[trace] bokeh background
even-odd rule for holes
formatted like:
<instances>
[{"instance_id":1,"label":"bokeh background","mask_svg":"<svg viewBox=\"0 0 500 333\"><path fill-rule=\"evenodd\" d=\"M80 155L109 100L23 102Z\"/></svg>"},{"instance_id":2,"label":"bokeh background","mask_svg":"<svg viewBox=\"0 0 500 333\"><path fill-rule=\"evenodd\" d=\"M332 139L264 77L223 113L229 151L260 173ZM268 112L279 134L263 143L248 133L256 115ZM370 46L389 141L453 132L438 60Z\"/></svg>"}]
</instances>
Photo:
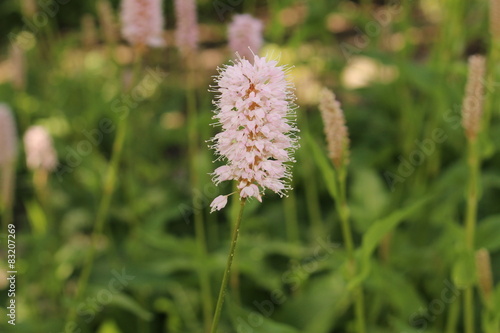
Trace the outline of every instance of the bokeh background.
<instances>
[{"instance_id":1,"label":"bokeh background","mask_svg":"<svg viewBox=\"0 0 500 333\"><path fill-rule=\"evenodd\" d=\"M360 270L357 277L364 289L367 332L463 332L463 288L473 285L476 332L500 332L500 157L498 55L500 36L494 36L495 0L391 1L197 0L200 40L191 82L185 61L174 45L175 18L172 0L163 1L167 47L146 51L135 87L145 86L138 99L123 91L130 83L134 65L133 49L119 36L119 1L110 1L115 23L116 43L109 43L97 1L3 1L0 6L0 100L13 110L20 140L30 125L43 125L53 138L60 164L39 193L34 173L26 167L24 149L20 143L16 172L14 211L17 241L17 325L8 325L5 305L0 308L0 332L97 332L102 333L155 332L204 332L216 299L228 251L231 228L238 202L221 211L210 214L209 204L217 195L231 192L231 184L212 185L209 173L218 165L206 142L219 130L212 125L213 75L234 56L227 44L227 25L235 14L248 13L264 21L264 45L260 53L292 67L289 79L296 85L297 122L302 135L293 170L293 190L286 199L267 192L262 204L253 199L247 206L219 332L257 333L356 332L351 282L338 216L327 186L329 165L318 102L323 86L333 90L342 104L349 130L351 151L347 182L347 196ZM460 124L468 55L483 54L488 60L485 103L486 125L480 140L481 167L476 250L485 249L491 259L490 272L478 271L464 245L464 215L468 176L465 135ZM126 113L127 131L122 157L117 166L116 185L102 231L92 240L97 212L106 190L106 174L111 161L117 125ZM6 245L2 236L0 256L0 304L7 304ZM79 300L74 298L92 244L96 249L87 287ZM40 13L49 14L45 24L34 31L27 22ZM12 40L22 41L22 57L11 52ZM188 112L189 98L196 98L196 118ZM205 237L199 237L195 216L201 217ZM478 278L491 275L490 284ZM73 324L67 322L73 310Z\"/></svg>"}]
</instances>

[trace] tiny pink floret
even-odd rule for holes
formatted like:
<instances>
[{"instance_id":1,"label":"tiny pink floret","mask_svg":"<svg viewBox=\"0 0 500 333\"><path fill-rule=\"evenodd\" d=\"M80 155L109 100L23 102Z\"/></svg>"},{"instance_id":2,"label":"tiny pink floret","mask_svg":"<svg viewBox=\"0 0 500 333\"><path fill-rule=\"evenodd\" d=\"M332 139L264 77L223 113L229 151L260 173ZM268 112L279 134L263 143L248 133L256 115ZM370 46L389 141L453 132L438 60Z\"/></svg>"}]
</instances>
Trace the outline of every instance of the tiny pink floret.
<instances>
[{"instance_id":1,"label":"tiny pink floret","mask_svg":"<svg viewBox=\"0 0 500 333\"><path fill-rule=\"evenodd\" d=\"M227 205L228 200L228 196L226 195L220 195L213 200L210 206L211 208L211 212L222 209L223 208Z\"/></svg>"}]
</instances>

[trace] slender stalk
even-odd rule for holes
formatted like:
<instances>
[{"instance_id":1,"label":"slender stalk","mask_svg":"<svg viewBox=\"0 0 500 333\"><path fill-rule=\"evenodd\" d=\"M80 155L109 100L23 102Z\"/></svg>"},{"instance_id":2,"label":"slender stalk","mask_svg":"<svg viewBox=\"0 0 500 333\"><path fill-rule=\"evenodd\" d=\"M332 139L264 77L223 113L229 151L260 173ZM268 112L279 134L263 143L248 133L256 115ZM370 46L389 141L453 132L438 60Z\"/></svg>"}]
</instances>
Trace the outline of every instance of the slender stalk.
<instances>
[{"instance_id":1,"label":"slender stalk","mask_svg":"<svg viewBox=\"0 0 500 333\"><path fill-rule=\"evenodd\" d=\"M48 200L50 197L50 192L48 186L48 171L43 169L36 169L33 174L33 181L35 189L35 192L37 196L41 206L46 216L47 224L45 229L52 228L51 221L51 215L50 206Z\"/></svg>"},{"instance_id":2,"label":"slender stalk","mask_svg":"<svg viewBox=\"0 0 500 333\"><path fill-rule=\"evenodd\" d=\"M228 281L230 275L231 267L235 251L239 233L244 207L246 199L242 197L241 201L239 214L234 227L233 232L229 255L227 261L220 289L215 311L210 332L211 333L216 333L220 318L223 303Z\"/></svg>"},{"instance_id":3,"label":"slender stalk","mask_svg":"<svg viewBox=\"0 0 500 333\"><path fill-rule=\"evenodd\" d=\"M87 287L89 278L91 273L95 256L95 251L98 242L103 230L109 211L113 194L115 189L117 177L119 170L119 165L123 151L127 129L127 117L119 120L110 163L108 167L103 190L103 194L99 205L91 237L91 245L79 280L77 286L75 298L76 304L81 299ZM141 66L141 58L142 54L138 53L136 62L134 68L134 73L131 86L124 89L129 90L135 82L140 72ZM74 322L76 317L75 307L73 306L69 311L66 324Z\"/></svg>"},{"instance_id":4,"label":"slender stalk","mask_svg":"<svg viewBox=\"0 0 500 333\"><path fill-rule=\"evenodd\" d=\"M231 275L229 279L229 284L233 300L235 305L241 305L240 284L240 278L238 261L236 260L232 266ZM232 227L233 229L238 218L240 207L240 201L238 196L232 196L231 202L230 213L231 221L233 221ZM236 182L232 182L234 183L233 187L233 191L236 192L238 191L237 184ZM238 254L236 251L233 258L233 262Z\"/></svg>"},{"instance_id":5,"label":"slender stalk","mask_svg":"<svg viewBox=\"0 0 500 333\"><path fill-rule=\"evenodd\" d=\"M496 74L497 73L496 68L500 60L500 40L494 39L490 42L492 43L489 51L488 60L488 67L486 81L486 96L484 102L484 108L482 132L484 135L488 135L491 119L495 106Z\"/></svg>"},{"instance_id":6,"label":"slender stalk","mask_svg":"<svg viewBox=\"0 0 500 333\"><path fill-rule=\"evenodd\" d=\"M341 222L341 227L344 241L348 256L350 267L349 271L354 277L357 269L354 254L354 244L349 219L349 210L346 198L346 169L344 165L338 171L339 193L339 197L336 201L336 205ZM361 286L357 286L354 290L355 307L356 319L358 328L357 333L365 333L366 329L365 330L364 298L363 291Z\"/></svg>"},{"instance_id":7,"label":"slender stalk","mask_svg":"<svg viewBox=\"0 0 500 333\"><path fill-rule=\"evenodd\" d=\"M210 277L206 266L207 254L206 233L204 223L202 207L197 207L196 199L194 195L192 196L194 211L195 235L196 239L199 265L199 281L203 303L204 326L206 333L210 327L210 320L212 312L212 295L210 285ZM194 54L187 55L188 81L187 109L188 115L188 141L190 177L193 190L199 189L199 172L197 159L199 155L198 150L199 137L197 128L198 122L196 94L195 92L194 81L195 70L194 65Z\"/></svg>"},{"instance_id":8,"label":"slender stalk","mask_svg":"<svg viewBox=\"0 0 500 333\"><path fill-rule=\"evenodd\" d=\"M466 246L469 251L474 251L474 245L478 195L479 159L477 143L477 139L468 139L468 154L467 159L469 167L468 192L467 196L465 228ZM465 291L464 296L464 325L466 333L474 333L474 295L473 286L469 286Z\"/></svg>"},{"instance_id":9,"label":"slender stalk","mask_svg":"<svg viewBox=\"0 0 500 333\"><path fill-rule=\"evenodd\" d=\"M102 196L99 206L91 238L91 244L82 273L79 280L77 287L75 299L78 302L83 295L88 283L94 260L96 247L103 230L105 222L107 218L116 182L119 167L119 163L123 148L126 136L127 123L125 119L121 119L118 125L117 133L114 144L112 158L107 173ZM72 307L68 318L67 323L73 322L76 314L75 307Z\"/></svg>"},{"instance_id":10,"label":"slender stalk","mask_svg":"<svg viewBox=\"0 0 500 333\"><path fill-rule=\"evenodd\" d=\"M459 320L460 304L460 298L458 298L451 304L450 304L446 326L445 333L453 333L457 332L457 324Z\"/></svg>"},{"instance_id":11,"label":"slender stalk","mask_svg":"<svg viewBox=\"0 0 500 333\"><path fill-rule=\"evenodd\" d=\"M293 191L290 191L287 197L283 198L283 205L285 217L287 239L291 243L297 244L300 243L300 232L298 220L297 215L297 204L295 195Z\"/></svg>"},{"instance_id":12,"label":"slender stalk","mask_svg":"<svg viewBox=\"0 0 500 333\"><path fill-rule=\"evenodd\" d=\"M310 222L311 224L311 239L314 240L318 237L322 237L325 230L324 225L322 221L316 179L314 176L313 167L311 160L306 150L302 149L299 152L302 162L301 164L304 170L304 185L306 200L306 204ZM303 123L303 130L310 133L307 114L305 114L301 119Z\"/></svg>"}]
</instances>

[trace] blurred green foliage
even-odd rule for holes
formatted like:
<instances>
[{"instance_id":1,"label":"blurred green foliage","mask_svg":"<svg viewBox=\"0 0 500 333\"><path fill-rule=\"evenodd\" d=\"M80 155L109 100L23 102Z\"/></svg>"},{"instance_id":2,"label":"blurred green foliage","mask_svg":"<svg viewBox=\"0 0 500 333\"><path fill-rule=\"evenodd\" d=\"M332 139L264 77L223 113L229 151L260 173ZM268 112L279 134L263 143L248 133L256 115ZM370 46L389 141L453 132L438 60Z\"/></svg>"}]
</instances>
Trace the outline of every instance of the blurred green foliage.
<instances>
[{"instance_id":1,"label":"blurred green foliage","mask_svg":"<svg viewBox=\"0 0 500 333\"><path fill-rule=\"evenodd\" d=\"M203 332L202 297L197 276L201 265L208 270L214 304L228 251L232 216L231 208L209 215L208 203L220 193L229 193L231 185L212 186L209 174L217 164L206 142L218 130L211 127L213 93L206 92L218 67L232 58L226 46L225 25L236 12L249 12L265 21L265 46L262 54L279 55L282 63L294 66L289 75L297 87L298 123L302 137L293 170L293 190L286 200L268 192L262 204L251 200L246 209L234 267L240 273L231 281L219 332L288 333L355 332L351 288L360 283L364 289L368 332L462 332L462 286L478 284L473 259L462 243L467 171L464 136L459 121L469 54L482 53L489 57L486 105L492 120L481 138L482 170L476 246L490 252L494 287L488 301L475 288L476 331L498 333L500 318L500 175L500 135L498 85L499 68L488 26L488 0L466 2L425 0L402 2L366 1L368 8L352 1L221 1L233 8L221 22L215 10L216 1L199 1L199 17L202 30L195 89L197 99L199 147L197 156L188 156L186 73L181 56L172 45L146 53L141 79L156 69L167 74L145 98L128 107L122 89L133 66L125 42L113 48L102 41L86 49L81 42L80 17L87 12L96 15L95 1L71 1L61 7L54 19L40 32L26 52L26 88L18 91L8 80L8 33L22 31L22 15L17 0L0 3L1 69L0 100L12 106L21 136L30 125L43 124L53 136L61 165L50 177L45 202L35 194L32 173L26 169L22 147L18 164L14 213L17 233L18 305L16 327L7 324L5 307L0 308L1 332L62 332L68 309L77 307L77 327L67 327L66 332ZM350 133L351 149L347 190L360 270L351 280L332 194L332 168L327 159L322 122L317 108L319 88L329 86L342 103ZM128 110L128 132L116 190L83 302L75 304L74 296L77 280L82 271L116 133L101 130L103 118L118 124L123 106ZM207 235L208 259L200 264L193 222L193 195L204 218ZM201 187L190 188L188 159L196 162ZM169 36L176 24L171 0L164 7ZM0 303L7 304L5 279L0 275ZM288 228L296 220L299 226L298 240ZM436 129L445 133L440 143L434 139ZM129 277L114 285L118 273ZM3 273L5 242L1 242Z\"/></svg>"}]
</instances>

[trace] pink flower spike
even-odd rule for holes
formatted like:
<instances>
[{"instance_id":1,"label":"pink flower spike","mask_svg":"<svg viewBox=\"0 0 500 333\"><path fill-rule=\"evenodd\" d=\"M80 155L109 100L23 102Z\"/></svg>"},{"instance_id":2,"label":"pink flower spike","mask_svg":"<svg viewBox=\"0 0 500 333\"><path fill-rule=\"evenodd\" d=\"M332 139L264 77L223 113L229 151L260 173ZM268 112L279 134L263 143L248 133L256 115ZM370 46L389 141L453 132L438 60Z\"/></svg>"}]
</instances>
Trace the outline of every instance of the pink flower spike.
<instances>
[{"instance_id":1,"label":"pink flower spike","mask_svg":"<svg viewBox=\"0 0 500 333\"><path fill-rule=\"evenodd\" d=\"M220 210L226 206L228 201L228 196L226 195L220 195L214 199L210 205L211 209L211 213L215 211L219 211Z\"/></svg>"},{"instance_id":2,"label":"pink flower spike","mask_svg":"<svg viewBox=\"0 0 500 333\"><path fill-rule=\"evenodd\" d=\"M261 20L254 18L248 14L244 14L240 15L235 15L229 27L228 34L229 42L229 46L233 52L237 53L242 57L252 62L254 54L258 54L263 44L262 32L263 28L263 24Z\"/></svg>"},{"instance_id":3,"label":"pink flower spike","mask_svg":"<svg viewBox=\"0 0 500 333\"><path fill-rule=\"evenodd\" d=\"M0 103L0 167L12 163L16 159L17 155L17 133L15 121L13 114L10 108L4 103Z\"/></svg>"},{"instance_id":4,"label":"pink flower spike","mask_svg":"<svg viewBox=\"0 0 500 333\"><path fill-rule=\"evenodd\" d=\"M52 139L49 133L41 126L31 126L26 132L24 136L24 143L26 154L26 159L27 167L32 170L40 169L48 171L54 171L58 163L56 151L54 149Z\"/></svg>"},{"instance_id":5,"label":"pink flower spike","mask_svg":"<svg viewBox=\"0 0 500 333\"><path fill-rule=\"evenodd\" d=\"M121 7L121 19L122 29L121 29L123 37L132 45L140 47L146 46L155 47L162 47L166 45L163 36L163 27L164 23L162 7L162 0L122 0Z\"/></svg>"},{"instance_id":6,"label":"pink flower spike","mask_svg":"<svg viewBox=\"0 0 500 333\"><path fill-rule=\"evenodd\" d=\"M253 63L243 58L239 58L230 66L220 68L215 91L220 93L214 103L217 107L214 118L223 130L212 139L212 147L226 164L217 168L212 175L215 184L228 180L237 180L240 198L255 198L261 202L265 189L269 189L283 196L290 187L287 183L291 176L289 163L294 162L293 153L298 145L295 133L299 132L294 123L294 97L291 84L286 77L286 68L277 65L277 61L268 61L265 57L254 56Z\"/></svg>"},{"instance_id":7,"label":"pink flower spike","mask_svg":"<svg viewBox=\"0 0 500 333\"><path fill-rule=\"evenodd\" d=\"M193 52L197 49L199 34L198 29L196 0L175 0L176 26L175 36L176 44L180 51L184 55Z\"/></svg>"}]
</instances>

